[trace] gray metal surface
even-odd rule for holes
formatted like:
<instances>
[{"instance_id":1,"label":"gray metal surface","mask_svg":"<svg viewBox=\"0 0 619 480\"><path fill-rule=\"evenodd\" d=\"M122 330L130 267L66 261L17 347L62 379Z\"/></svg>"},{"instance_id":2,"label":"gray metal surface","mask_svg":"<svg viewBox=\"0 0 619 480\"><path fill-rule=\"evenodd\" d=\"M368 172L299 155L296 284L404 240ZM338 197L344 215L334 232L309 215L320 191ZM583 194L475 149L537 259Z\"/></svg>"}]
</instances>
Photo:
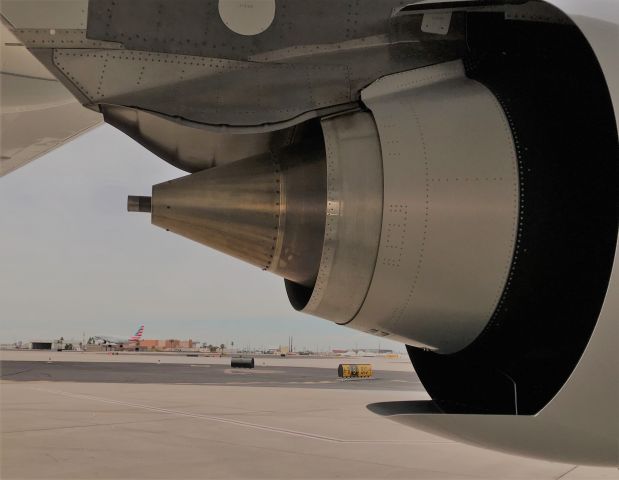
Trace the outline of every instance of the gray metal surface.
<instances>
[{"instance_id":1,"label":"gray metal surface","mask_svg":"<svg viewBox=\"0 0 619 480\"><path fill-rule=\"evenodd\" d=\"M322 124L325 140L327 160L327 207L324 214L326 219L324 241L318 274L311 296L301 311L338 322L348 321L357 313L363 302L371 280L376 259L381 226L383 193L381 155L376 127L370 113L358 113L323 120Z\"/></svg>"},{"instance_id":2,"label":"gray metal surface","mask_svg":"<svg viewBox=\"0 0 619 480\"><path fill-rule=\"evenodd\" d=\"M373 114L379 131L383 159L384 187L383 223L377 262L372 283L360 312L348 325L359 330L388 332L392 338L445 353L457 351L470 343L483 329L495 309L506 282L514 248L518 214L518 170L513 140L505 115L494 96L482 85L465 77L462 63L458 61L385 77L363 91L362 98Z\"/></svg>"},{"instance_id":3,"label":"gray metal surface","mask_svg":"<svg viewBox=\"0 0 619 480\"><path fill-rule=\"evenodd\" d=\"M167 55L168 50L159 51L143 46L130 50L120 43L95 40L84 29L15 29L20 39L84 105L111 104L142 108L169 116L171 120L182 120L210 127L225 126L252 128L267 124L273 129L279 124L302 121L312 112L332 109L342 103L358 101L360 90L380 76L456 58L464 51L464 24L462 16L444 37L421 32L421 15L411 15L403 18L378 35L357 38L333 44L300 44L257 53L242 61L233 61L224 56L206 57L190 54L194 50L187 49ZM169 91L181 95L178 111L172 112L173 106L166 103L166 95ZM281 89L274 95L270 84L277 83L290 94L282 96ZM205 109L202 115L187 111L186 106L192 102L195 110ZM126 67L127 60L141 63L137 68ZM227 117L222 117L225 107L233 106ZM234 39L232 48L237 48L239 40ZM118 75L119 68L128 76ZM204 83L202 91L195 85Z\"/></svg>"},{"instance_id":4,"label":"gray metal surface","mask_svg":"<svg viewBox=\"0 0 619 480\"><path fill-rule=\"evenodd\" d=\"M319 266L325 229L326 191L326 172L324 144L321 137L292 146L275 154L275 159L281 170L281 184L278 185L282 192L278 243L275 250L275 256L268 270L289 280L308 286L312 285L315 281Z\"/></svg>"},{"instance_id":5,"label":"gray metal surface","mask_svg":"<svg viewBox=\"0 0 619 480\"><path fill-rule=\"evenodd\" d=\"M216 168L200 172L154 186L152 201L152 223L245 261L302 285L312 285L317 274L324 231L324 221L326 180L323 139L317 138L279 151L248 158Z\"/></svg>"},{"instance_id":6,"label":"gray metal surface","mask_svg":"<svg viewBox=\"0 0 619 480\"><path fill-rule=\"evenodd\" d=\"M2 0L1 11L2 15L8 19L15 28L45 29L85 29L87 21L88 0Z\"/></svg>"},{"instance_id":7,"label":"gray metal surface","mask_svg":"<svg viewBox=\"0 0 619 480\"><path fill-rule=\"evenodd\" d=\"M0 79L2 86L1 94L2 108L0 123L1 146L0 151L0 177L9 173L93 128L103 122L101 115L86 109L73 99L61 84L52 80L26 78L1 74ZM12 101L21 99L29 99L30 104L22 102L13 105Z\"/></svg>"},{"instance_id":8,"label":"gray metal surface","mask_svg":"<svg viewBox=\"0 0 619 480\"><path fill-rule=\"evenodd\" d=\"M311 111L335 105L350 103L353 99L347 79L349 75L345 66L333 65L301 65L295 66L234 61L225 59L129 50L118 51L104 50L60 49L54 51L53 62L77 87L88 99L89 104L127 105L199 123L230 125L239 126L281 122ZM288 88L292 84L303 88Z\"/></svg>"},{"instance_id":9,"label":"gray metal surface","mask_svg":"<svg viewBox=\"0 0 619 480\"><path fill-rule=\"evenodd\" d=\"M261 33L268 29L274 20L276 8L275 0L231 0L221 1L218 1L218 12L222 21L232 31L239 34L249 36L253 36Z\"/></svg>"},{"instance_id":10,"label":"gray metal surface","mask_svg":"<svg viewBox=\"0 0 619 480\"><path fill-rule=\"evenodd\" d=\"M382 33L389 29L393 10L408 3L401 0L357 0L353 2L325 0L288 0L276 3L273 21L265 31L255 36L240 35L229 28L221 18L218 0L197 0L169 1L133 0L128 2L109 0L90 0L88 11L88 24L89 36L94 39L123 42L127 48L154 51L243 60L254 54L271 50L298 45L329 44Z\"/></svg>"},{"instance_id":11,"label":"gray metal surface","mask_svg":"<svg viewBox=\"0 0 619 480\"><path fill-rule=\"evenodd\" d=\"M225 132L218 132L171 121L159 115L133 108L113 105L102 105L101 108L105 121L125 133L162 159L178 168L191 173L233 162L247 157L266 153L273 149L277 149L290 144L295 129L291 128L270 132L237 134Z\"/></svg>"},{"instance_id":12,"label":"gray metal surface","mask_svg":"<svg viewBox=\"0 0 619 480\"><path fill-rule=\"evenodd\" d=\"M14 33L25 46L30 49L106 49L115 50L123 48L122 44L95 40L88 38L86 29L62 28L18 28L14 30Z\"/></svg>"},{"instance_id":13,"label":"gray metal surface","mask_svg":"<svg viewBox=\"0 0 619 480\"><path fill-rule=\"evenodd\" d=\"M69 91L42 65L29 52L11 30L11 26L4 18L0 17L0 113L0 177L7 174L102 122L101 116L85 109L75 100ZM16 4L3 2L1 11L13 11Z\"/></svg>"},{"instance_id":14,"label":"gray metal surface","mask_svg":"<svg viewBox=\"0 0 619 480\"><path fill-rule=\"evenodd\" d=\"M418 411L416 402L405 404L380 404L375 410L402 424L459 441L510 453L570 463L619 466L619 424L616 420L619 415L619 355L617 351L617 341L619 334L619 256L616 255L606 300L591 339L578 365L567 382L551 402L535 416L431 414Z\"/></svg>"},{"instance_id":15,"label":"gray metal surface","mask_svg":"<svg viewBox=\"0 0 619 480\"><path fill-rule=\"evenodd\" d=\"M95 110L125 110L119 123L111 114L108 119L147 148L177 167L192 172L242 158L247 155L235 156L226 137L203 136L177 125L224 130L228 134L282 129L314 117L340 112L359 99L359 91L381 76L460 58L466 50L464 10L504 12L510 19L555 22L559 20L543 2L509 5L465 6L455 9L448 26L444 30L428 31L423 22L430 17L425 3L398 0L345 2L288 0L272 8L271 2L246 2L207 0L114 2L110 0L7 0L2 3L2 15L10 21L19 39L65 86L80 102ZM178 62L199 64L196 58L223 60L229 69L205 80L195 72L173 79ZM174 56L162 58L163 77L159 71L151 75L148 62L141 64L137 72L121 63L111 66L111 60L136 58L137 53L168 53ZM91 60L87 63L62 61L64 72L53 63L68 48ZM131 125L124 124L131 110L153 117L149 112L158 113L160 120L154 133L152 121L143 129L140 123L146 117L138 114ZM213 151L226 152L231 148L232 158L213 159ZM321 79L326 73L312 74L315 69L333 72L332 79ZM244 66L234 73L230 60L240 60ZM238 143L248 148L255 142L244 139ZM123 75L109 74L110 69L123 69ZM93 56L95 49L104 49L105 55ZM129 54L113 58L120 50ZM163 85L158 83L159 77L167 78ZM282 91L297 93L282 96ZM201 146L192 150L190 143ZM255 63L271 64L266 68ZM259 27L265 31L248 31Z\"/></svg>"},{"instance_id":16,"label":"gray metal surface","mask_svg":"<svg viewBox=\"0 0 619 480\"><path fill-rule=\"evenodd\" d=\"M421 31L422 15L401 15L393 17L394 8L404 5L402 1L342 3L290 1L276 5L274 20L263 33L255 35L235 34L233 22L259 20L243 14L226 20L221 16L234 2L203 1L125 2L92 1L88 3L82 0L38 2L34 0L4 2L2 12L12 21L18 38L82 104L105 114L106 120L173 165L190 172L194 172L263 152L268 132L285 129L310 119L356 108L360 90L381 76L459 57L465 49L463 16L455 18L446 35L435 35ZM260 11L261 5L245 2L242 7ZM255 136L230 141L236 132ZM204 128L222 135L202 134L195 128ZM341 28L342 19L346 20L347 28ZM36 15L37 9L50 15Z\"/></svg>"},{"instance_id":17,"label":"gray metal surface","mask_svg":"<svg viewBox=\"0 0 619 480\"><path fill-rule=\"evenodd\" d=\"M56 28L42 28L28 21L17 21L15 33L27 48L59 78L81 103L98 109L102 105L115 105L155 112L173 121L182 121L210 127L255 128L268 125L275 129L322 114L330 114L334 108L358 101L360 90L380 76L456 58L464 51L464 23L461 16L444 36L421 32L421 15L391 16L394 7L404 5L398 1L383 2L377 9L376 3L367 0L354 4L326 2L288 2L277 7L273 24L261 34L246 36L230 30L220 16L219 1L187 1L179 2L117 2L95 1L89 3L88 30L84 21L58 22ZM61 7L72 11L66 17L82 18L85 14L83 2L72 2ZM27 1L25 11L31 11L37 3ZM350 25L345 29L340 28L344 17Z\"/></svg>"},{"instance_id":18,"label":"gray metal surface","mask_svg":"<svg viewBox=\"0 0 619 480\"><path fill-rule=\"evenodd\" d=\"M127 210L130 212L136 212L149 213L152 211L151 196L129 196L127 203Z\"/></svg>"},{"instance_id":19,"label":"gray metal surface","mask_svg":"<svg viewBox=\"0 0 619 480\"><path fill-rule=\"evenodd\" d=\"M278 233L281 195L276 185L281 176L269 155L237 161L232 164L204 171L153 186L152 195L152 224L199 242L265 269L271 264Z\"/></svg>"}]
</instances>

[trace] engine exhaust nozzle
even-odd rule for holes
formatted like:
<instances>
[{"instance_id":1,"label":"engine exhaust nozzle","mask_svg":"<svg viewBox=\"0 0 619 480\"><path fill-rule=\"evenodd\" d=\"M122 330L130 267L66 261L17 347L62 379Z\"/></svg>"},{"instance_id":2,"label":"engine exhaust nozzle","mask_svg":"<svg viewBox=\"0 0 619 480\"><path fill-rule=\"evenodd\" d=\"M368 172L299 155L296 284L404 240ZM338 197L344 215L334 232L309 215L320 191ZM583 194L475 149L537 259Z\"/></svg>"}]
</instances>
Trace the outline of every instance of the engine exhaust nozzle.
<instances>
[{"instance_id":1,"label":"engine exhaust nozzle","mask_svg":"<svg viewBox=\"0 0 619 480\"><path fill-rule=\"evenodd\" d=\"M158 226L245 261L302 285L312 286L316 278L320 262L325 228L326 190L326 166L324 145L322 139L295 144L277 152L251 157L153 186L152 209L152 223ZM136 209L142 206L138 200Z\"/></svg>"}]
</instances>

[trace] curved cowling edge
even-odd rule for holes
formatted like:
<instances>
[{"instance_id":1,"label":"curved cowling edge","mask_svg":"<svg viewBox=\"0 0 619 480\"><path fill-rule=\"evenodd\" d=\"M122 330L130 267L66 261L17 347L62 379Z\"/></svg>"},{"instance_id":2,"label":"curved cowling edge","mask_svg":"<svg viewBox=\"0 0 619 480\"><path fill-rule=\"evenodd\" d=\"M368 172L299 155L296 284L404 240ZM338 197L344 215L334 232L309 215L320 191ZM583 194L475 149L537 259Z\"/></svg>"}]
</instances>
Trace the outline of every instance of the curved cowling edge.
<instances>
[{"instance_id":1,"label":"curved cowling edge","mask_svg":"<svg viewBox=\"0 0 619 480\"><path fill-rule=\"evenodd\" d=\"M560 388L550 396L545 404L532 415L451 414L413 402L397 402L369 405L371 410L401 423L435 434L487 448L554 461L594 465L619 466L619 421L619 351L617 344L619 337L619 259L617 255L617 221L616 198L617 190L615 182L614 194L609 195L614 201L614 217L609 225L612 235L607 242L610 249L610 277L603 292L596 323L577 363ZM615 128L618 122L619 100L619 60L615 51L619 34L619 9L607 2L579 2L564 0L550 0L552 4L563 9L576 24L591 46L600 65L614 108ZM614 167L609 169L610 178L617 182L617 134L614 130ZM554 341L559 345L563 340L559 331ZM585 156L583 166L590 164Z\"/></svg>"}]
</instances>

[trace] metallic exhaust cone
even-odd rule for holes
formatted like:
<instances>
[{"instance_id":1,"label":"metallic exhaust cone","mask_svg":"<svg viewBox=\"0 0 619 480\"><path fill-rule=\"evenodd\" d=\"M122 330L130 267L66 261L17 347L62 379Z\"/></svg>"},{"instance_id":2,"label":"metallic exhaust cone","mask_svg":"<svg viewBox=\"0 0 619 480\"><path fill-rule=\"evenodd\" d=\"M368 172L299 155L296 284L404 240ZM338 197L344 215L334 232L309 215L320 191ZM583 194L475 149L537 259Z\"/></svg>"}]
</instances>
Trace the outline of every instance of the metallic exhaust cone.
<instances>
[{"instance_id":1,"label":"metallic exhaust cone","mask_svg":"<svg viewBox=\"0 0 619 480\"><path fill-rule=\"evenodd\" d=\"M245 261L302 285L312 286L317 275L323 243L326 205L326 166L323 142L310 142L289 147L275 154L266 154L248 158L153 186L151 223Z\"/></svg>"}]
</instances>

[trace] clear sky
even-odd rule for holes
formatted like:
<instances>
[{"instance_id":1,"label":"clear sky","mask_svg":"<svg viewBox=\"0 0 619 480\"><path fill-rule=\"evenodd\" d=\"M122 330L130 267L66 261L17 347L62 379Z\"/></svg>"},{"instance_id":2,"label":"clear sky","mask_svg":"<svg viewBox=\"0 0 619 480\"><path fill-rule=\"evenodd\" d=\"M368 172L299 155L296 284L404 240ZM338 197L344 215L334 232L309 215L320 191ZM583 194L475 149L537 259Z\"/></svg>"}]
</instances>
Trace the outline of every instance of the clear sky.
<instances>
[{"instance_id":1,"label":"clear sky","mask_svg":"<svg viewBox=\"0 0 619 480\"><path fill-rule=\"evenodd\" d=\"M284 346L292 334L296 348L361 347L377 348L380 340L381 347L404 351L403 345L384 340L293 311L287 300L282 279L220 253L151 225L149 215L126 212L126 195L149 195L151 185L186 174L170 166L112 127L101 126L0 179L0 343L37 339L72 338L100 334L127 336L132 335L140 324L145 324L145 338L189 338L214 344L235 342L235 346Z\"/></svg>"}]
</instances>

